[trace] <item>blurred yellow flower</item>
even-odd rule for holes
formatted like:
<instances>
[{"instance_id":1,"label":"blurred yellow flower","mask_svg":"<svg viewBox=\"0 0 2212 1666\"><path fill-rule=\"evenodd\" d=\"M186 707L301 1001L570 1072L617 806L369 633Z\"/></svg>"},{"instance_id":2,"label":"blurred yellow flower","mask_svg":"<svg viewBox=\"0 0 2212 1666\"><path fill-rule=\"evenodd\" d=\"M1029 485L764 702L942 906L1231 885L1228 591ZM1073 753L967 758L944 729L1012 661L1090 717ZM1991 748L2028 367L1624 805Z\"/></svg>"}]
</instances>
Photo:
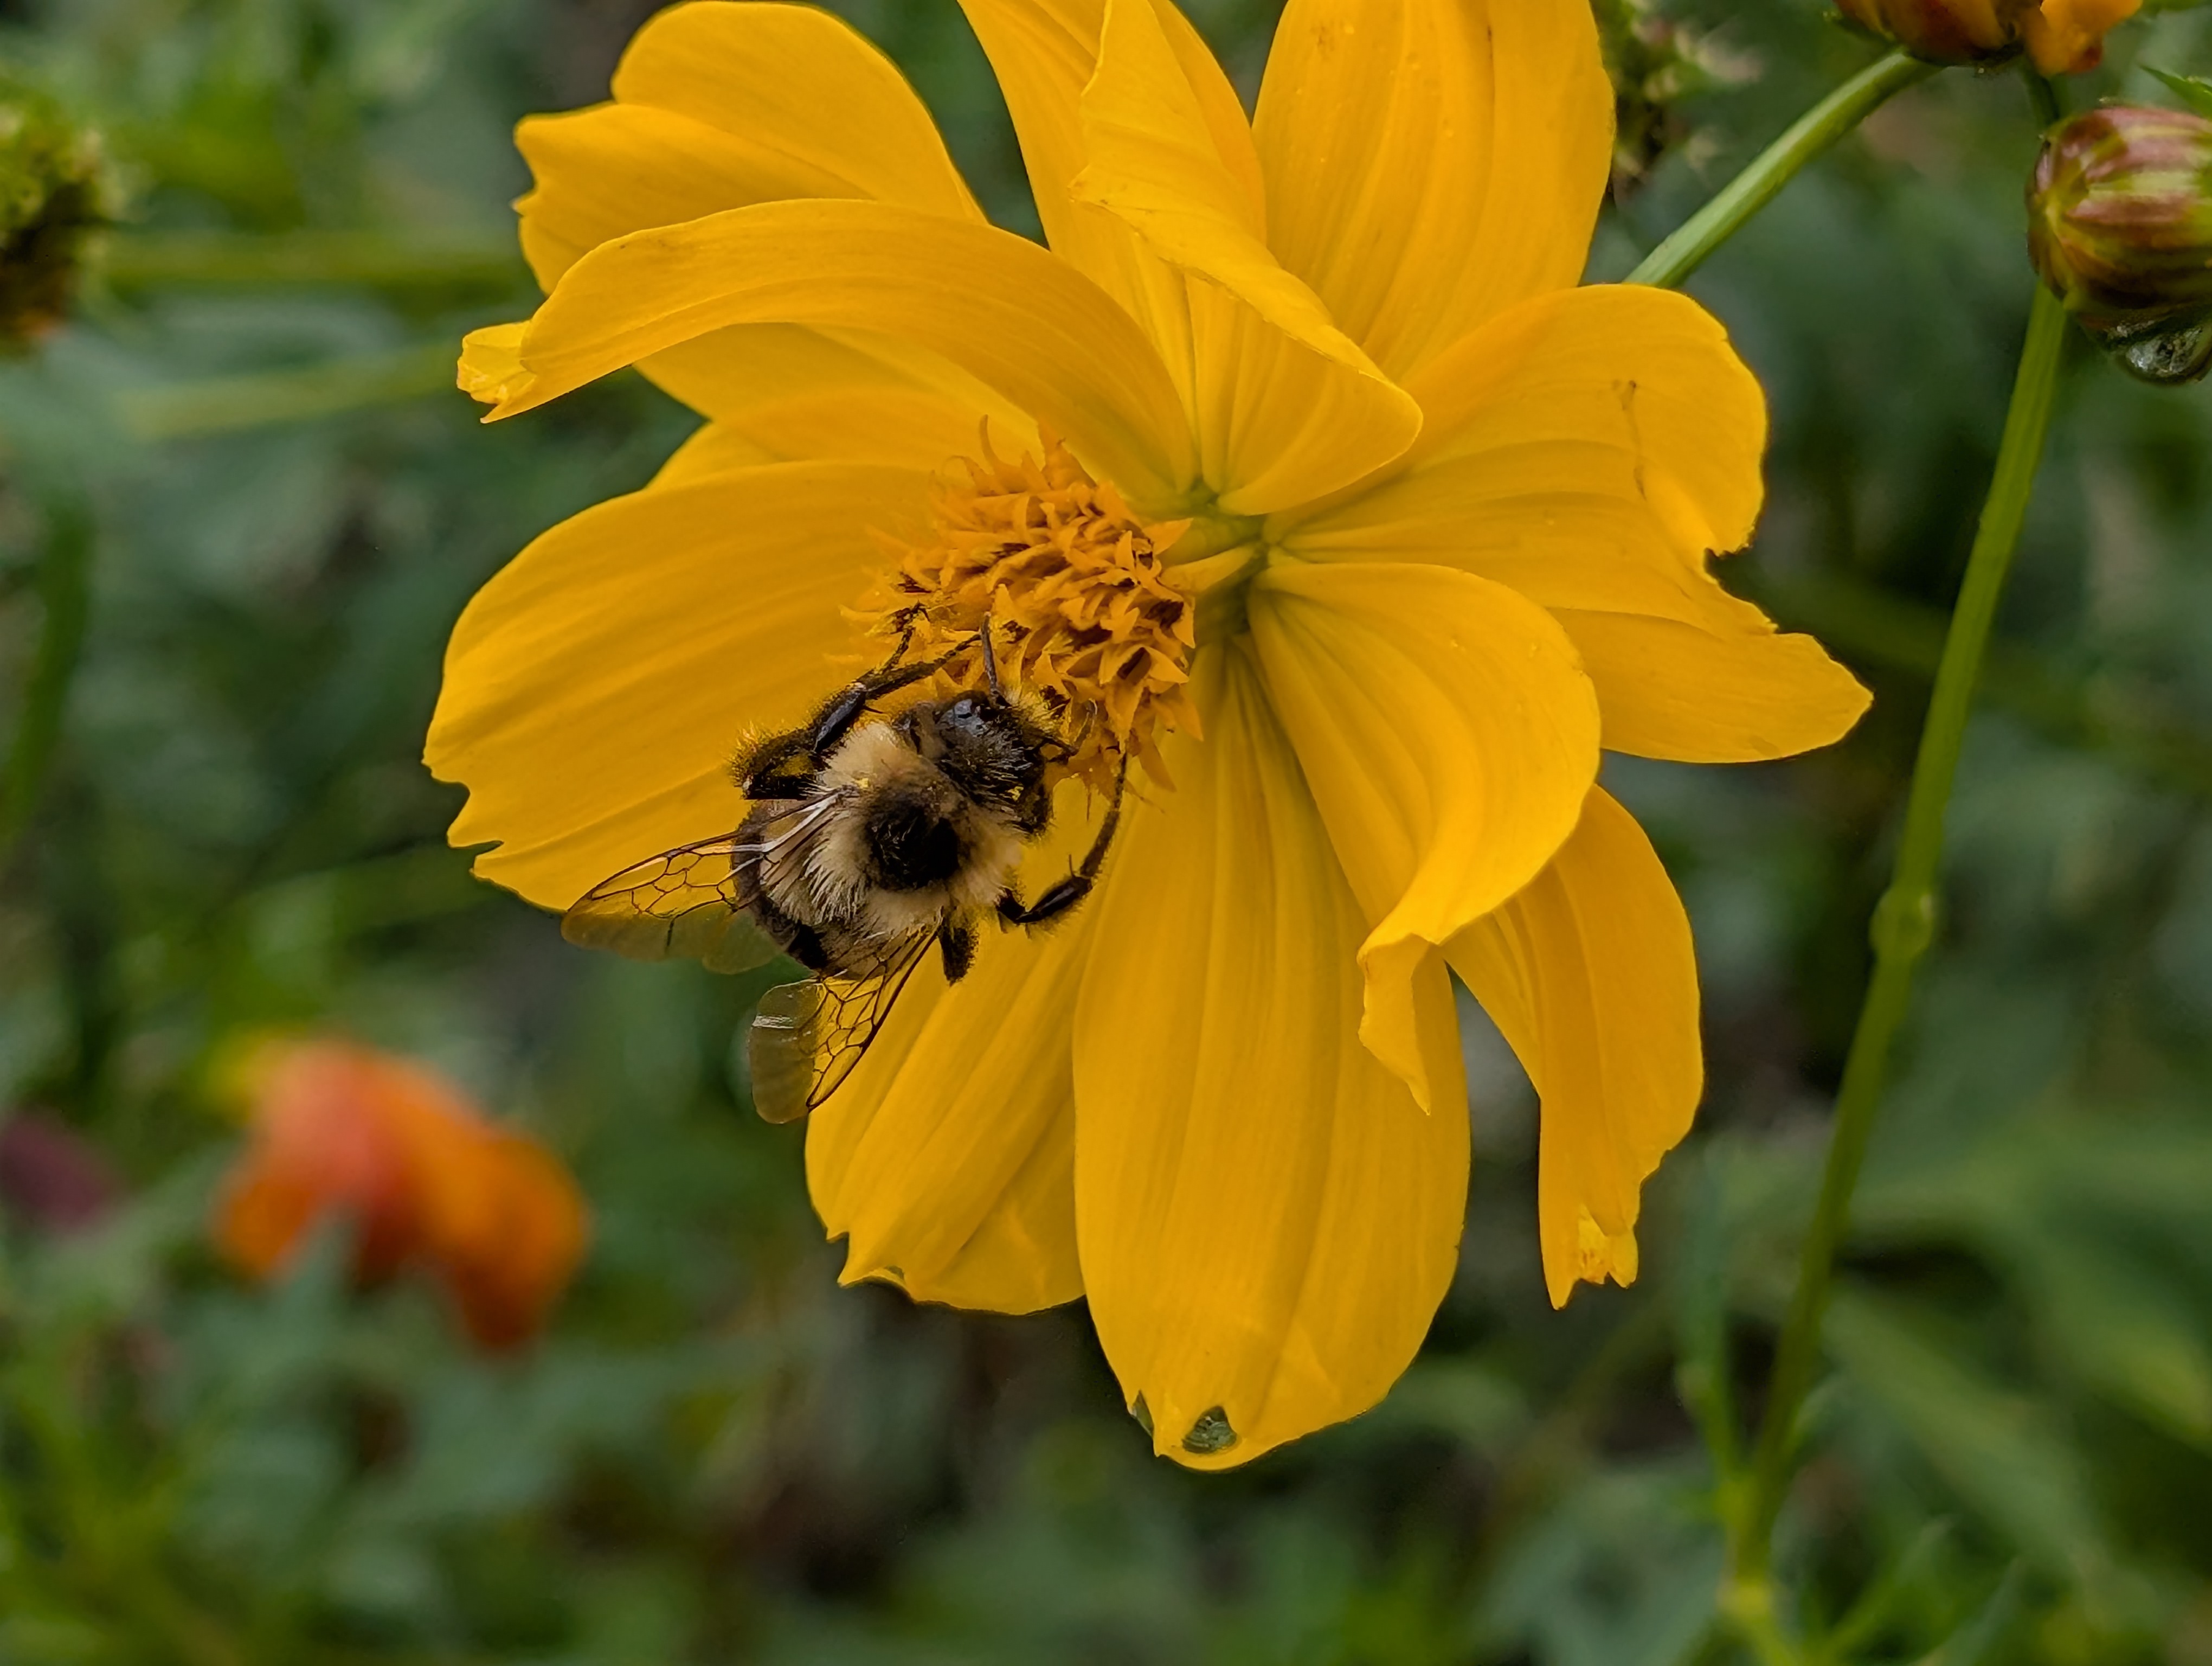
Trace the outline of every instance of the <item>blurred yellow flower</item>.
<instances>
[{"instance_id":1,"label":"blurred yellow flower","mask_svg":"<svg viewBox=\"0 0 2212 1666\"><path fill-rule=\"evenodd\" d=\"M234 1085L248 1100L252 1137L220 1201L215 1231L219 1248L241 1269L264 1279L281 1268L318 1222L334 1213L351 1219L356 1280L374 1285L414 1264L427 1267L443 1280L471 1336L485 1348L510 1348L532 1337L575 1268L585 1245L588 1224L580 1195L564 1167L532 1140L487 1122L453 1084L410 1061L328 1040L261 1043L237 1073Z\"/></svg>"},{"instance_id":2,"label":"blurred yellow flower","mask_svg":"<svg viewBox=\"0 0 2212 1666\"><path fill-rule=\"evenodd\" d=\"M1105 1352L1160 1453L1201 1468L1236 1462L1376 1403L1412 1358L1453 1274L1467 1195L1468 1124L1450 969L1467 981L1522 1056L1542 1097L1538 1207L1547 1286L1634 1277L1639 1186L1687 1128L1701 1091L1697 985L1686 916L1643 831L1595 782L1601 748L1698 763L1775 758L1835 740L1864 709L1865 692L1818 648L1721 590L1706 560L1747 542L1760 502L1764 399L1717 323L1688 299L1646 288L1577 288L1610 163L1612 100L1587 0L1291 0L1252 120L1188 22L1164 0L962 0L1011 106L1049 249L987 224L916 97L877 50L823 11L705 0L661 13L632 42L607 104L521 126L538 186L521 204L523 246L551 295L532 319L471 337L460 379L504 417L631 364L708 419L648 487L553 528L483 588L455 630L428 758L471 793L454 842L493 842L477 872L555 909L629 862L736 824L725 761L743 731L796 721L871 650L851 620L880 617L888 581L1068 623L1040 678L1073 677L1122 751L1158 756L1097 895L1050 935L997 937L956 987L927 964L851 1079L812 1119L806 1154L814 1198L854 1278L891 1279L919 1299L1021 1312L1086 1296ZM1080 787L1024 876L1031 893L1088 840Z\"/></svg>"},{"instance_id":3,"label":"blurred yellow flower","mask_svg":"<svg viewBox=\"0 0 2212 1666\"><path fill-rule=\"evenodd\" d=\"M2105 35L2138 12L2142 0L2045 0L2025 19L2023 34L2031 56L2038 69L2046 75L2082 72L2094 69L2101 62Z\"/></svg>"}]
</instances>

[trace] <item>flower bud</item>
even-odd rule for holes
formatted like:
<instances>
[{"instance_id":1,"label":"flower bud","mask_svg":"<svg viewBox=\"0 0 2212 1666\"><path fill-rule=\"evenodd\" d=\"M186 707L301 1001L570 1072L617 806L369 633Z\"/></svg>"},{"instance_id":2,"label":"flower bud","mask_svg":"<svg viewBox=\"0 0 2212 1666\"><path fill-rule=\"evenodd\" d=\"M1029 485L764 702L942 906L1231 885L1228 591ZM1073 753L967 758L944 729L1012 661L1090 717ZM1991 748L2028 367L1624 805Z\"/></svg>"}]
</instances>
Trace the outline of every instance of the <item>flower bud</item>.
<instances>
[{"instance_id":1,"label":"flower bud","mask_svg":"<svg viewBox=\"0 0 2212 1666\"><path fill-rule=\"evenodd\" d=\"M1838 0L1841 9L1852 20L1929 62L1949 64L1990 62L2009 55L2019 47L2025 16L2035 9L2035 0Z\"/></svg>"},{"instance_id":2,"label":"flower bud","mask_svg":"<svg viewBox=\"0 0 2212 1666\"><path fill-rule=\"evenodd\" d=\"M2212 121L2191 113L2153 107L2112 106L2081 113L2057 125L2046 137L2029 192L2031 257L2045 282L2089 331L2137 374L2155 380L2185 380L2203 373L2206 361L2193 344L2212 338L2201 326L2212 316Z\"/></svg>"},{"instance_id":3,"label":"flower bud","mask_svg":"<svg viewBox=\"0 0 2212 1666\"><path fill-rule=\"evenodd\" d=\"M69 311L90 239L114 218L116 193L97 134L75 125L52 100L0 76L0 351L20 349L59 323Z\"/></svg>"},{"instance_id":4,"label":"flower bud","mask_svg":"<svg viewBox=\"0 0 2212 1666\"><path fill-rule=\"evenodd\" d=\"M2009 57L2025 44L2040 71L2055 74L2090 70L2101 59L2104 34L2138 10L2142 0L1837 0L1846 16L1927 61L1944 64L1988 64Z\"/></svg>"}]
</instances>

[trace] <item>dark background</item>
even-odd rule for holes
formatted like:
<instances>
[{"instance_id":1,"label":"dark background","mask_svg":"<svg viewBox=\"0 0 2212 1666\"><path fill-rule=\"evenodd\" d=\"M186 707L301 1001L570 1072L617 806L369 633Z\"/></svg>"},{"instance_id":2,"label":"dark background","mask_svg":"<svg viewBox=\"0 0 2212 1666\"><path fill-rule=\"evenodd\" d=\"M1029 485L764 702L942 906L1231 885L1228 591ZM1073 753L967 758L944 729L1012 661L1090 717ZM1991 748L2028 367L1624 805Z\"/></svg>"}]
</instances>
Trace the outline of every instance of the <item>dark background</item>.
<instances>
[{"instance_id":1,"label":"dark background","mask_svg":"<svg viewBox=\"0 0 2212 1666\"><path fill-rule=\"evenodd\" d=\"M1729 1318L1741 1398L1753 1408L1810 1191L1935 654L1990 464L2030 292L2021 197L2035 130L2018 79L1952 74L1886 109L1713 260L1692 287L1727 323L1774 401L1770 507L1727 581L1826 641L1878 691L1871 718L1840 748L1784 766L1704 771L1614 760L1607 779L1650 827L1692 909L1704 969L1711 1086L1698 1131L1648 1193L1644 1281L1547 1308L1535 1260L1532 1098L1495 1034L1469 1024L1478 1160L1462 1272L1421 1359L1379 1410L1226 1476L1193 1476L1150 1457L1076 1309L1019 1321L917 1309L884 1289L842 1290L804 1194L799 1132L759 1124L732 1080L730 1044L757 985L586 955L443 845L458 798L416 762L447 628L474 587L539 529L647 478L691 419L627 374L489 430L449 383L459 334L530 307L506 204L527 183L507 134L520 114L593 100L644 6L624 0L13 0L0 51L104 128L134 206L74 325L0 369L0 735L19 732L46 617L69 607L73 528L88 526L88 624L41 795L13 839L0 901L0 1098L81 1134L121 1178L125 1198L94 1230L58 1235L17 1195L0 1254L0 1661L47 1663L1218 1663L1641 1666L1727 1657L1706 1635L1720 1553L1709 1464L1674 1384ZM1953 814L1948 904L1864 1188L1782 1558L1807 1618L1825 1626L1875 1590L1826 1661L2197 1666L2212 1662L2212 394L2136 387L2080 343ZM431 1058L574 1165L598 1217L590 1262L540 1346L514 1362L471 1356L427 1286L350 1296L331 1242L266 1292L232 1279L206 1245L208 1199L238 1140L208 1085L240 1037L306 1025ZM1807 0L1607 1L1630 135L1593 275L1618 275L1800 110L1873 55ZM952 0L851 0L839 8L908 67L995 217L1035 228L1000 100ZM2212 68L2212 13L2136 22L2069 99L2158 91L2130 67ZM1277 7L1214 0L1193 11L1249 94Z\"/></svg>"}]
</instances>

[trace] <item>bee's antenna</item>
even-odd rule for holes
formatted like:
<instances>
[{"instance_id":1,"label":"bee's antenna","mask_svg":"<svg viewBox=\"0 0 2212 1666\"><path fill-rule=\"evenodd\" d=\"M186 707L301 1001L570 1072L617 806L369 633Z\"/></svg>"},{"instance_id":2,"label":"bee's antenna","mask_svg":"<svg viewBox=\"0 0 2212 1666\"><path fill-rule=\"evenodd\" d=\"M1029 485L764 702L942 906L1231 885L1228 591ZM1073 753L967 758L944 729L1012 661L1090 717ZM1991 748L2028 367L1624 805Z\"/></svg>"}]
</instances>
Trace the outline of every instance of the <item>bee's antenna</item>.
<instances>
[{"instance_id":1,"label":"bee's antenna","mask_svg":"<svg viewBox=\"0 0 2212 1666\"><path fill-rule=\"evenodd\" d=\"M993 621L988 614L980 634L981 652L989 691L995 696L1004 697L993 641Z\"/></svg>"}]
</instances>

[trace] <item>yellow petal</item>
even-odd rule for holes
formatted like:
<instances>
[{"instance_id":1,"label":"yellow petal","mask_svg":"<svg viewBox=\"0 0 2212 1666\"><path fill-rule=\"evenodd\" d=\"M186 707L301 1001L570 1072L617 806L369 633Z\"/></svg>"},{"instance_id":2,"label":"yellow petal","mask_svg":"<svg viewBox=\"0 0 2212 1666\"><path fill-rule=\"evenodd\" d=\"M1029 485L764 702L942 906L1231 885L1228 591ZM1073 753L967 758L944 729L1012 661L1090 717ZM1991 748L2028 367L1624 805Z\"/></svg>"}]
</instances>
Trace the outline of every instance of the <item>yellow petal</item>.
<instances>
[{"instance_id":1,"label":"yellow petal","mask_svg":"<svg viewBox=\"0 0 2212 1666\"><path fill-rule=\"evenodd\" d=\"M1289 0L1275 35L1254 125L1267 181L1270 241L1285 264L1314 287L1338 322L1388 373L1401 379L1486 319L1529 296L1572 285L1582 271L1611 161L1613 97L1587 0Z\"/></svg>"},{"instance_id":2,"label":"yellow petal","mask_svg":"<svg viewBox=\"0 0 2212 1666\"><path fill-rule=\"evenodd\" d=\"M1040 219L1050 246L1113 296L1139 323L1178 377L1188 398L1192 326L1185 283L1118 220L1072 198L1070 187L1085 164L1079 101L1097 67L1105 0L960 0L963 9L990 59L1015 125ZM1243 106L1206 47L1181 13L1161 0L1159 19L1215 139L1217 150L1242 173L1247 191L1256 198L1261 188Z\"/></svg>"},{"instance_id":3,"label":"yellow petal","mask_svg":"<svg viewBox=\"0 0 2212 1666\"><path fill-rule=\"evenodd\" d=\"M638 229L680 222L758 202L805 196L878 199L978 223L981 221L922 105L888 59L839 19L810 7L708 3L674 8L649 21L633 40L615 77L616 103L523 122L516 135L537 185L520 204L525 251L546 288L589 249ZM879 337L830 339L796 325L757 325L716 333L655 355L639 367L664 388L699 410L775 437L769 453L778 459L849 457L906 461L927 447L931 466L954 453L939 444L949 414L969 431L954 447L972 446L975 413L1003 404L942 361ZM823 430L842 425L866 429L868 441L857 446ZM904 426L917 437L893 450L880 442Z\"/></svg>"},{"instance_id":4,"label":"yellow petal","mask_svg":"<svg viewBox=\"0 0 2212 1666\"><path fill-rule=\"evenodd\" d=\"M517 144L532 167L537 187L518 203L524 251L542 285L550 289L568 266L594 246L641 228L672 224L754 203L793 198L841 198L888 200L964 220L981 221L955 175L918 201L868 188L852 178L793 153L657 106L619 102L522 122L516 131ZM945 155L923 115L915 142Z\"/></svg>"},{"instance_id":5,"label":"yellow petal","mask_svg":"<svg viewBox=\"0 0 2212 1666\"><path fill-rule=\"evenodd\" d=\"M1085 165L1069 185L1075 199L1112 208L1116 194L1136 199L1122 214L1143 230L1147 221L1164 221L1167 229L1152 240L1172 245L1188 237L1208 242L1224 228L1265 246L1264 187L1253 140L1240 112L1232 123L1211 122L1206 97L1186 74L1156 0L1106 0L1091 78L1080 97L1078 113Z\"/></svg>"},{"instance_id":6,"label":"yellow petal","mask_svg":"<svg viewBox=\"0 0 2212 1666\"><path fill-rule=\"evenodd\" d=\"M1535 1084L1541 1099L1539 1169L1540 1230L1547 1286L1553 1305L1564 1305L1577 1281L1632 1283L1638 1271L1635 1231L1642 1183L1687 1132L1703 1090L1697 976L1688 922L1669 879L1636 820L1601 789L1594 789L1578 829L1542 876L1496 913L1463 932L1446 947L1450 962L1499 1026Z\"/></svg>"},{"instance_id":7,"label":"yellow petal","mask_svg":"<svg viewBox=\"0 0 2212 1666\"><path fill-rule=\"evenodd\" d=\"M527 380L519 354L527 322L514 322L481 327L464 337L462 356L458 365L456 386L480 403L495 403L508 397L510 390Z\"/></svg>"},{"instance_id":8,"label":"yellow petal","mask_svg":"<svg viewBox=\"0 0 2212 1666\"><path fill-rule=\"evenodd\" d=\"M884 561L867 530L911 523L926 513L928 476L914 471L818 463L763 468L615 499L587 510L540 537L480 590L454 629L425 756L434 775L471 789L449 836L457 847L500 842L477 859L475 871L545 907L564 909L600 879L659 851L730 830L743 809L726 765L749 730L794 724L848 675L855 640L842 614Z\"/></svg>"},{"instance_id":9,"label":"yellow petal","mask_svg":"<svg viewBox=\"0 0 2212 1666\"><path fill-rule=\"evenodd\" d=\"M1620 557L1695 567L1705 552L1734 550L1748 540L1764 494L1760 466L1767 435L1764 395L1717 322L1692 299L1646 286L1593 286L1544 295L1496 318L1407 382L1426 416L1420 441L1387 478L1305 515L1283 518L1291 544L1304 552L1444 558L1458 549L1492 563L1528 552L1524 570L1499 570L1504 582L1540 580L1583 516L1601 516L1601 544L1620 545ZM1632 521L1642 529L1631 547L1626 530Z\"/></svg>"},{"instance_id":10,"label":"yellow petal","mask_svg":"<svg viewBox=\"0 0 2212 1666\"><path fill-rule=\"evenodd\" d=\"M1792 756L1832 744L1848 733L1871 704L1871 694L1808 635L1780 633L1755 607L1730 599L1734 617L1729 624L1689 623L1641 614L1559 610L1554 615L1573 641L1600 697L1607 749L1650 757L1707 763L1758 762Z\"/></svg>"},{"instance_id":11,"label":"yellow petal","mask_svg":"<svg viewBox=\"0 0 2212 1666\"><path fill-rule=\"evenodd\" d=\"M1598 702L1565 635L1548 614L1501 585L1437 566L1281 562L1254 583L1249 613L1270 701L1293 744L1337 854L1372 927L1359 952L1366 982L1361 1039L1428 1104L1442 1096L1423 1073L1424 1044L1414 1031L1413 983L1435 947L1501 904L1540 873L1574 829L1598 768Z\"/></svg>"},{"instance_id":12,"label":"yellow petal","mask_svg":"<svg viewBox=\"0 0 2212 1666\"><path fill-rule=\"evenodd\" d=\"M849 1237L843 1280L885 1278L919 1300L1021 1313L1073 1300L1084 1290L1076 1248L1073 1182L1074 1101L1070 1046L1076 1000L1091 936L1087 908L1047 933L986 931L968 977L948 988L935 958L922 968L854 1076L811 1117L806 1142L810 1189L830 1236ZM1024 894L1032 896L1079 860L1091 835L1082 789L1062 788L1054 830L1024 864Z\"/></svg>"},{"instance_id":13,"label":"yellow petal","mask_svg":"<svg viewBox=\"0 0 2212 1666\"><path fill-rule=\"evenodd\" d=\"M1759 611L1726 594L1707 573L1707 552L1733 550L1748 539L1760 504L1765 399L1716 321L1687 298L1637 286L1571 290L1521 305L1467 338L1414 379L1429 422L1413 450L1389 477L1278 529L1285 547L1310 559L1441 562L1504 583L1553 611L1575 641L1600 695L1607 748L1713 763L1782 756L1835 740L1865 708L1865 691L1808 637L1778 635Z\"/></svg>"},{"instance_id":14,"label":"yellow petal","mask_svg":"<svg viewBox=\"0 0 2212 1666\"><path fill-rule=\"evenodd\" d=\"M986 416L990 419L993 450L1006 455L1035 445L1035 426L988 388L937 356L879 337L768 325L739 326L657 356L640 366L667 391L714 414L665 463L653 484L679 483L735 469L778 462L848 461L939 471L951 459L977 455Z\"/></svg>"},{"instance_id":15,"label":"yellow petal","mask_svg":"<svg viewBox=\"0 0 2212 1666\"><path fill-rule=\"evenodd\" d=\"M1337 489L1400 455L1420 429L1421 410L1333 322L1318 296L1278 263L1267 246L1262 206L1251 188L1251 143L1240 122L1227 155L1172 46L1153 0L1109 0L1096 72L1080 102L1087 165L1072 188L1077 199L1100 206L1131 227L1161 259L1222 289L1250 313L1192 300L1196 354L1195 387L1206 477L1231 513L1261 514Z\"/></svg>"},{"instance_id":16,"label":"yellow petal","mask_svg":"<svg viewBox=\"0 0 2212 1666\"><path fill-rule=\"evenodd\" d=\"M1156 1451L1195 1468L1231 1465L1375 1404L1413 1356L1453 1273L1466 1196L1467 1118L1457 1094L1428 1116L1356 1041L1360 988L1353 957L1365 927L1243 648L1204 654L1197 667L1206 740L1173 736L1167 751L1177 789L1137 810L1109 870L1075 1025L1077 1223L1084 1275L1096 1329L1128 1402L1151 1419ZM1436 1060L1437 1079L1456 1070L1448 985L1438 968L1418 988L1451 1054Z\"/></svg>"},{"instance_id":17,"label":"yellow petal","mask_svg":"<svg viewBox=\"0 0 2212 1666\"><path fill-rule=\"evenodd\" d=\"M731 445L742 439L757 453L755 461L854 460L932 469L977 452L980 419L988 415L1012 452L1036 445L1036 425L1001 397L939 356L883 336L781 325L750 325L714 332L650 357L638 367L666 392L710 416Z\"/></svg>"},{"instance_id":18,"label":"yellow petal","mask_svg":"<svg viewBox=\"0 0 2212 1666\"><path fill-rule=\"evenodd\" d=\"M748 435L711 422L702 426L672 453L651 481L648 489L693 483L719 475L787 460Z\"/></svg>"},{"instance_id":19,"label":"yellow petal","mask_svg":"<svg viewBox=\"0 0 2212 1666\"><path fill-rule=\"evenodd\" d=\"M677 112L848 184L851 193L970 220L981 218L927 109L892 61L842 20L817 7L752 1L707 0L664 9L638 30L615 73L611 87L617 100Z\"/></svg>"},{"instance_id":20,"label":"yellow petal","mask_svg":"<svg viewBox=\"0 0 2212 1666\"><path fill-rule=\"evenodd\" d=\"M1194 455L1182 409L1159 360L1126 314L1073 270L1036 245L1006 233L882 204L824 200L764 204L635 234L600 247L572 266L531 323L520 348L524 378L490 413L495 419L532 408L622 366L734 324L783 323L881 331L942 355L1061 435L1087 464L1145 508L1175 502L1194 477Z\"/></svg>"},{"instance_id":21,"label":"yellow petal","mask_svg":"<svg viewBox=\"0 0 2212 1666\"><path fill-rule=\"evenodd\" d=\"M2101 61L2105 33L2137 13L2142 0L2043 0L2024 20L2024 35L2031 54L2039 70L2045 75L2082 72L2094 69Z\"/></svg>"}]
</instances>

